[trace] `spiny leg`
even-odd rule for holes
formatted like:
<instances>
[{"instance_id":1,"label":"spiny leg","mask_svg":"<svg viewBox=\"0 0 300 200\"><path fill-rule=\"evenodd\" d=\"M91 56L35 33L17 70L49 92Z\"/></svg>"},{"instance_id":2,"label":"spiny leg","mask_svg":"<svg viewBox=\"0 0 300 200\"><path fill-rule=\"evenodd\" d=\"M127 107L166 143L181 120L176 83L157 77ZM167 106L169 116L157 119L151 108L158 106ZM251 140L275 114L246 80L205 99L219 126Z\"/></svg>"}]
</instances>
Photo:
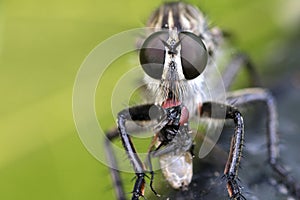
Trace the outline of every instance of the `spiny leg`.
<instances>
[{"instance_id":1,"label":"spiny leg","mask_svg":"<svg viewBox=\"0 0 300 200\"><path fill-rule=\"evenodd\" d=\"M244 139L244 127L243 118L240 112L235 108L229 105L219 103L211 102L206 102L202 104L200 115L203 117L206 117L218 119L231 119L234 121L235 127L234 133L232 137L228 159L224 171L224 175L227 180L227 190L230 198L238 200L246 198L241 194L239 183L237 183L238 177L238 170L242 154L243 143Z\"/></svg>"},{"instance_id":2,"label":"spiny leg","mask_svg":"<svg viewBox=\"0 0 300 200\"><path fill-rule=\"evenodd\" d=\"M247 88L249 89L244 89L229 93L228 96L227 101L232 103L236 106L259 101L265 103L267 108L267 130L266 135L267 133L268 157L268 161L275 172L278 173L292 193L299 199L300 197L300 185L278 161L279 153L278 143L277 128L278 122L277 115L277 111L274 99L272 95L268 90L260 88Z\"/></svg>"},{"instance_id":3,"label":"spiny leg","mask_svg":"<svg viewBox=\"0 0 300 200\"><path fill-rule=\"evenodd\" d=\"M253 85L256 86L260 86L261 84L261 82L257 73L250 59L247 55L242 53L237 53L239 54L234 55L230 62L226 67L223 73L222 78L226 91L228 91L230 88L237 74L241 69L242 67L246 67L248 74L249 72L250 79Z\"/></svg>"},{"instance_id":4,"label":"spiny leg","mask_svg":"<svg viewBox=\"0 0 300 200\"><path fill-rule=\"evenodd\" d=\"M154 190L153 185L154 177L154 173L151 160L152 159L152 155L153 151L159 150L158 149L162 146L160 145L156 148L155 149L155 144L156 144L158 140L158 136L156 133L148 149L148 151L146 163L148 166L151 177L150 178L150 187L153 192L156 196L160 197L160 195Z\"/></svg>"},{"instance_id":5,"label":"spiny leg","mask_svg":"<svg viewBox=\"0 0 300 200\"><path fill-rule=\"evenodd\" d=\"M105 140L106 152L110 166L113 166L110 170L113 181L117 186L116 191L117 199L121 200L125 199L124 192L122 188L122 184L119 172L117 169L117 165L115 157L114 157L110 142L119 135L122 141L123 146L128 156L136 174L137 179L136 179L134 187L132 193L132 200L138 200L140 196L143 196L145 182L144 177L146 176L144 166L137 154L128 132L128 128L125 125L127 121L147 121L156 120L160 121L160 120L164 115L164 110L157 106L153 104L146 105L138 106L126 109L122 111L118 114L118 130L114 130L107 133L107 139Z\"/></svg>"}]
</instances>

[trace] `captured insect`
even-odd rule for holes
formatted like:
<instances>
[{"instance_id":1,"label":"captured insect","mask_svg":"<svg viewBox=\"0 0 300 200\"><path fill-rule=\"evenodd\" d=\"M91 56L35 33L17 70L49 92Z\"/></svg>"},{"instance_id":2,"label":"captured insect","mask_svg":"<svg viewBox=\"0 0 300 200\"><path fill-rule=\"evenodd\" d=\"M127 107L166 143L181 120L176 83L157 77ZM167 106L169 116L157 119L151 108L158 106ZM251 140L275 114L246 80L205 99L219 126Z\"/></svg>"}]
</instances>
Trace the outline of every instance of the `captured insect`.
<instances>
[{"instance_id":1,"label":"captured insect","mask_svg":"<svg viewBox=\"0 0 300 200\"><path fill-rule=\"evenodd\" d=\"M117 165L110 143L117 138L121 138L122 144L133 167L136 177L132 192L132 199L137 200L144 195L145 185L149 184L155 195L159 196L159 191L155 190L153 183L155 176L151 159L158 158L164 177L174 189L187 189L192 181L193 173L194 139L192 120L197 119L205 119L209 121L218 121L231 120L234 124L228 157L224 170L227 191L230 199L245 199L238 177L238 171L243 151L244 139L244 123L242 114L236 107L253 102L264 102L267 109L267 135L268 161L274 171L278 174L289 189L296 197L300 199L300 189L298 184L283 166L278 163L277 115L274 98L267 89L257 87L228 92L237 73L244 65L255 83L257 80L257 76L253 67L247 56L238 53L221 72L221 81L210 82L209 79L219 75L212 70L220 58L218 53L221 48L224 37L224 33L217 27L210 28L203 14L194 6L181 2L173 2L164 4L154 11L148 22L149 31L146 38L141 45L139 53L140 64L145 74L144 79L148 90L155 98L152 103L126 108L119 112L117 119L117 129L107 132L107 138L105 142L107 156L112 167ZM144 163L136 150L130 134L142 130L129 128L128 122L147 123L152 124L153 138L149 145L147 157ZM122 187L122 181L116 167L110 169L115 187L117 199L125 199L125 193ZM212 88L219 85L225 90L224 102L210 95Z\"/></svg>"}]
</instances>

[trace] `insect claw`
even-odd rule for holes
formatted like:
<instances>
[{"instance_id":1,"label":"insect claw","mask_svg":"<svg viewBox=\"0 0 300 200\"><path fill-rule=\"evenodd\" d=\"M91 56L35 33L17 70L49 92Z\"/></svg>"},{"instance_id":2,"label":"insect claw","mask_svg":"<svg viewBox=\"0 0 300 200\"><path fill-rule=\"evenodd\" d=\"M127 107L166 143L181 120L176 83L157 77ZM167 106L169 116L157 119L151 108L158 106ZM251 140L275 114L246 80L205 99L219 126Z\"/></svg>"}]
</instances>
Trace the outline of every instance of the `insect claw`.
<instances>
[{"instance_id":1,"label":"insect claw","mask_svg":"<svg viewBox=\"0 0 300 200\"><path fill-rule=\"evenodd\" d=\"M151 190L157 197L161 197L161 195L157 193L154 189L152 185L150 185Z\"/></svg>"},{"instance_id":2,"label":"insect claw","mask_svg":"<svg viewBox=\"0 0 300 200\"><path fill-rule=\"evenodd\" d=\"M154 172L152 171L148 172L151 174L150 183L150 187L153 193L158 197L162 196L158 194L153 187L153 186Z\"/></svg>"}]
</instances>

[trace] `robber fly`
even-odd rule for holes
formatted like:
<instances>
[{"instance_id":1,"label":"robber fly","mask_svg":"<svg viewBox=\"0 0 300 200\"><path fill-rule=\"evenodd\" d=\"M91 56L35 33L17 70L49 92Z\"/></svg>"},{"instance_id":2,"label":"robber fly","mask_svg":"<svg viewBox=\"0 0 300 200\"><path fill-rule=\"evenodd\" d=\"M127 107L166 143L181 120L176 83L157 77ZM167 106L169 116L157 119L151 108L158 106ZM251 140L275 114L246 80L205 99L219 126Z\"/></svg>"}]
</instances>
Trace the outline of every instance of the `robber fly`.
<instances>
[{"instance_id":1,"label":"robber fly","mask_svg":"<svg viewBox=\"0 0 300 200\"><path fill-rule=\"evenodd\" d=\"M275 102L269 91L261 88L249 88L227 93L225 102L220 102L207 98L208 94L205 90L205 72L211 68L218 59L217 53L223 40L223 34L221 30L215 27L210 29L203 14L194 6L181 2L173 2L164 4L155 11L150 18L147 25L151 30L142 45L139 53L140 63L145 73L145 80L148 89L156 97L153 103L127 108L119 112L117 122L118 128L107 133L106 150L111 166L117 165L110 146L113 139L120 137L124 148L135 172L136 176L135 182L132 192L132 199L136 200L144 196L146 177L150 178L150 188L159 197L153 186L154 173L152 168L151 159L158 157L164 176L171 186L176 189L187 189L192 180L193 138L190 123L191 118L225 119L232 120L235 126L232 132L232 138L228 157L224 172L229 199L244 199L238 180L238 170L242 155L244 139L244 124L242 114L236 107L247 103L259 101L264 102L267 108L267 131L269 163L285 182L291 192L300 198L300 190L294 179L288 174L285 168L278 164L277 131L277 120ZM149 148L146 164L139 158L130 136L129 130L125 124L129 121L154 121L156 125L153 129L154 135ZM235 76L241 67L245 66L252 77L256 77L253 67L246 56L240 54L235 56L223 72L223 85L226 91L231 85ZM117 199L125 199L119 172L113 167L111 171L116 190Z\"/></svg>"}]
</instances>

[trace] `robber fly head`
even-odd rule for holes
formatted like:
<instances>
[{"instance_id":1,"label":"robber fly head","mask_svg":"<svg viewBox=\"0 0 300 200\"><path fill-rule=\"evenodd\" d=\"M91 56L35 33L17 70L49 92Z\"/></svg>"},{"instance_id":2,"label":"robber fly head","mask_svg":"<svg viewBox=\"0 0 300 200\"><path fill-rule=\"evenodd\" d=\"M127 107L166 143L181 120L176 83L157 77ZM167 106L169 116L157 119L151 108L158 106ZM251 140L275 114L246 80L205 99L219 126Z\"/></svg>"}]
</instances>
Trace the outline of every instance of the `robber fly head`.
<instances>
[{"instance_id":1,"label":"robber fly head","mask_svg":"<svg viewBox=\"0 0 300 200\"><path fill-rule=\"evenodd\" d=\"M204 77L201 73L205 70L206 65L210 65L210 61L220 41L213 39L220 33L217 31L210 31L204 16L198 9L194 7L181 2L177 3L166 3L155 11L148 22L150 32L143 44L140 50L140 62L145 73L146 73L145 80L148 88L154 96L157 104L160 104L167 99L173 99L182 103L187 106L190 112L197 110L196 106L205 99L207 94L203 90L205 87Z\"/></svg>"},{"instance_id":2,"label":"robber fly head","mask_svg":"<svg viewBox=\"0 0 300 200\"><path fill-rule=\"evenodd\" d=\"M159 100L157 101L162 101L166 99L173 99L182 102L188 95L190 90L194 88L190 81L198 77L204 70L206 66L208 57L207 51L205 46L200 38L190 32L179 32L176 28L172 29L155 32L145 40L140 51L140 61L143 69L149 78L151 79L150 84L153 83L152 88Z\"/></svg>"}]
</instances>

